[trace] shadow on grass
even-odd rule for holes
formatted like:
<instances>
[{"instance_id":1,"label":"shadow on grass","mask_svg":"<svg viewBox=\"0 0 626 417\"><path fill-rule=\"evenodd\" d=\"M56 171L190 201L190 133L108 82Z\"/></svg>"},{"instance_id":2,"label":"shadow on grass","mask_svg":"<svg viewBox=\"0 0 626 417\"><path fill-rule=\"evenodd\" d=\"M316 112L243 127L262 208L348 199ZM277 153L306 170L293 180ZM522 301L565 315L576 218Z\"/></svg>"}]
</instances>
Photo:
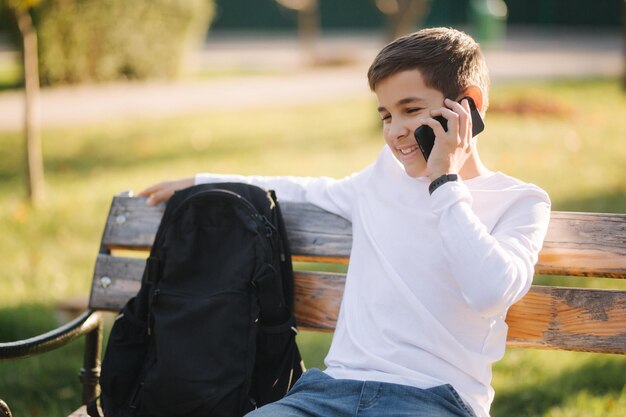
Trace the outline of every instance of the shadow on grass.
<instances>
[{"instance_id":1,"label":"shadow on grass","mask_svg":"<svg viewBox=\"0 0 626 417\"><path fill-rule=\"evenodd\" d=\"M6 81L0 82L0 92L11 91L18 90L23 88L23 83L20 79L19 81Z\"/></svg>"},{"instance_id":2,"label":"shadow on grass","mask_svg":"<svg viewBox=\"0 0 626 417\"><path fill-rule=\"evenodd\" d=\"M620 355L602 355L584 362L578 367L561 372L557 377L543 379L539 383L533 381L512 390L497 392L491 409L493 417L539 416L544 415L553 407L563 405L570 399L582 392L588 393L592 396L619 395L624 387L626 371L626 363Z\"/></svg>"},{"instance_id":3,"label":"shadow on grass","mask_svg":"<svg viewBox=\"0 0 626 417\"><path fill-rule=\"evenodd\" d=\"M107 171L120 171L139 166L146 167L164 165L172 165L194 158L206 159L208 165L210 161L230 158L243 160L242 156L250 157L266 154L273 144L262 140L248 140L242 145L242 138L234 134L221 135L219 141L212 142L211 133L202 136L193 143L194 132L186 133L182 126L177 133L165 132L168 125L170 130L176 123L167 121L162 123L154 122L152 128L140 128L126 132L123 127L111 132L91 131L86 127L84 132L65 137L62 131L46 134L44 141L45 169L47 174L86 176L94 172ZM21 133L0 133L0 154L4 156L0 162L0 181L23 180L24 173L23 162L24 156L23 145L24 141ZM60 144L68 142L66 147Z\"/></svg>"},{"instance_id":4,"label":"shadow on grass","mask_svg":"<svg viewBox=\"0 0 626 417\"><path fill-rule=\"evenodd\" d=\"M229 159L245 162L259 156L270 157L277 148L282 156L284 152L309 152L334 154L352 151L355 146L361 146L365 137L380 143L380 120L376 117L367 117L355 126L320 132L318 127L330 125L346 125L332 122L338 117L335 106L329 109L312 105L272 108L257 112L251 117L247 110L208 112L150 120L113 120L92 125L51 128L42 130L46 173L84 176L96 171L118 171L129 168L173 165L187 160L202 159L208 162ZM4 157L0 162L0 182L21 178L23 169L23 138L21 132L0 132L0 152ZM316 117L304 117L311 113L311 109L315 109ZM337 135L341 137L341 141L336 140Z\"/></svg>"},{"instance_id":5,"label":"shadow on grass","mask_svg":"<svg viewBox=\"0 0 626 417\"><path fill-rule=\"evenodd\" d=\"M85 148L90 150L80 150L76 155L66 155L56 154L46 156L44 163L47 174L70 174L84 176L99 170L118 170L133 167L139 164L144 165L172 162L189 157L191 152L188 148L182 147L178 150L170 149L166 152L161 152L139 157L133 148L133 141L131 139L118 148L108 145L99 144L95 142L83 144ZM10 144L0 145L3 154L8 157L0 165L0 181L22 180L25 174L22 161L23 157L23 152L21 148L23 141L21 137Z\"/></svg>"}]
</instances>

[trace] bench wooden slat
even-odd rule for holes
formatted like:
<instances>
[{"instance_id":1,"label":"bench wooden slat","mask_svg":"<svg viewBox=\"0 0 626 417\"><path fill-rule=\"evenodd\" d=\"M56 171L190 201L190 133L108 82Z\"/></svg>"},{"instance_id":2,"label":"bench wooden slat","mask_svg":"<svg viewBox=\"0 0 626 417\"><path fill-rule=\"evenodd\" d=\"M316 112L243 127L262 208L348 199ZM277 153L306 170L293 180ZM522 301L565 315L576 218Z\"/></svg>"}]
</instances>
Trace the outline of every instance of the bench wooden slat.
<instances>
[{"instance_id":1,"label":"bench wooden slat","mask_svg":"<svg viewBox=\"0 0 626 417\"><path fill-rule=\"evenodd\" d=\"M145 259L118 257L102 254L98 254L96 261L89 302L89 307L95 310L103 310L116 311L120 310L127 301L137 293L140 287L143 271L146 263Z\"/></svg>"},{"instance_id":2,"label":"bench wooden slat","mask_svg":"<svg viewBox=\"0 0 626 417\"><path fill-rule=\"evenodd\" d=\"M527 295L510 309L506 319L509 326L508 347L523 347L626 354L626 291L533 286Z\"/></svg>"},{"instance_id":3,"label":"bench wooden slat","mask_svg":"<svg viewBox=\"0 0 626 417\"><path fill-rule=\"evenodd\" d=\"M351 248L351 223L340 217L324 211L312 205L295 204L287 202L281 204L288 233L291 248L294 258L300 260L347 263ZM149 250L154 240L158 226L164 210L164 205L153 207L146 206L144 198L115 197L112 204L102 241L103 245L111 249L126 249Z\"/></svg>"},{"instance_id":4,"label":"bench wooden slat","mask_svg":"<svg viewBox=\"0 0 626 417\"><path fill-rule=\"evenodd\" d=\"M305 260L317 262L332 262L347 263L351 251L352 241L352 227L350 222L339 216L326 212L315 206L308 204L301 204L286 202L281 202L281 207L293 256L297 260Z\"/></svg>"},{"instance_id":5,"label":"bench wooden slat","mask_svg":"<svg viewBox=\"0 0 626 417\"><path fill-rule=\"evenodd\" d=\"M345 283L345 274L327 273L294 271L294 307L297 324L300 328L305 329L329 332L333 332L336 326L337 320Z\"/></svg>"},{"instance_id":6,"label":"bench wooden slat","mask_svg":"<svg viewBox=\"0 0 626 417\"><path fill-rule=\"evenodd\" d=\"M550 247L569 247L573 249L583 248L589 250L610 251L623 256L626 255L626 248L624 244L626 237L626 214L564 212L552 211L549 229L545 242Z\"/></svg>"},{"instance_id":7,"label":"bench wooden slat","mask_svg":"<svg viewBox=\"0 0 626 417\"><path fill-rule=\"evenodd\" d=\"M546 274L556 274L578 276L594 276L614 278L626 278L626 215L617 214L564 212L551 212L551 219L543 250L540 254L536 269L537 273Z\"/></svg>"},{"instance_id":8,"label":"bench wooden slat","mask_svg":"<svg viewBox=\"0 0 626 417\"><path fill-rule=\"evenodd\" d=\"M615 353L626 353L626 291L567 288L533 286L528 295L510 309L507 320L510 327L508 336L509 346ZM344 274L298 271L295 278L295 293L296 317L301 328L328 331L334 331L345 281ZM118 310L136 293L139 287L145 261L141 259L99 255L93 284L90 307L95 309ZM103 276L110 279L105 281L105 285L101 285Z\"/></svg>"},{"instance_id":9,"label":"bench wooden slat","mask_svg":"<svg viewBox=\"0 0 626 417\"><path fill-rule=\"evenodd\" d=\"M154 207L150 207L145 204L145 199L141 198L122 196L116 196L113 199L106 223L102 240L102 244L111 249L121 248L126 249L140 249L145 250L151 247L159 225L160 221L165 209L165 205L161 204Z\"/></svg>"},{"instance_id":10,"label":"bench wooden slat","mask_svg":"<svg viewBox=\"0 0 626 417\"><path fill-rule=\"evenodd\" d=\"M542 274L626 278L626 215L585 213L553 212L546 240L535 273ZM283 202L282 206L294 259L330 262L347 262L351 246L351 224L344 219L326 212L312 205ZM151 208L146 206L143 198L116 197L113 202L103 239L103 244L110 248L148 249L152 243L164 209L163 205Z\"/></svg>"},{"instance_id":11,"label":"bench wooden slat","mask_svg":"<svg viewBox=\"0 0 626 417\"><path fill-rule=\"evenodd\" d=\"M626 278L626 268L624 255L599 251L583 249L582 250L557 248L547 246L541 251L538 262L535 267L536 274L593 277L615 278L622 279Z\"/></svg>"}]
</instances>

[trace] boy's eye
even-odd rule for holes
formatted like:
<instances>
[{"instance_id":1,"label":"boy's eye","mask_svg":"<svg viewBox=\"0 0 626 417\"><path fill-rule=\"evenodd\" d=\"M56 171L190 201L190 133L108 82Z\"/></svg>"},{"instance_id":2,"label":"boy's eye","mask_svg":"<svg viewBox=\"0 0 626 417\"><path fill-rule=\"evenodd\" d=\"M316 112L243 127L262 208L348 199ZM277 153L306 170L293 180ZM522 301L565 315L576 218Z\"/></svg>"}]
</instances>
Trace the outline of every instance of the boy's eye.
<instances>
[{"instance_id":1,"label":"boy's eye","mask_svg":"<svg viewBox=\"0 0 626 417\"><path fill-rule=\"evenodd\" d=\"M387 121L391 119L391 115L383 115L382 114L381 119L383 122Z\"/></svg>"},{"instance_id":2,"label":"boy's eye","mask_svg":"<svg viewBox=\"0 0 626 417\"><path fill-rule=\"evenodd\" d=\"M407 109L407 112L411 114L412 113L416 113L422 110L421 108L411 108Z\"/></svg>"}]
</instances>

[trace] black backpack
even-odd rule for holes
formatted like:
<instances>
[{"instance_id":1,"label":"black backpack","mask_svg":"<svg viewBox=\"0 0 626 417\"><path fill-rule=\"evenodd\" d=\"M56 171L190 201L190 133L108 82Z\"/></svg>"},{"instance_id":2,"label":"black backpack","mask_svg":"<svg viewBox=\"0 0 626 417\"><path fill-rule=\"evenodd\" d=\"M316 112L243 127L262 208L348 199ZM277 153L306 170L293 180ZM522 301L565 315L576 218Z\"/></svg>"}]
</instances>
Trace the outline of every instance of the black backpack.
<instances>
[{"instance_id":1,"label":"black backpack","mask_svg":"<svg viewBox=\"0 0 626 417\"><path fill-rule=\"evenodd\" d=\"M112 328L102 365L100 405L106 417L146 416L153 417L239 417L260 406L282 398L303 372L301 357L295 342L296 327L293 312L293 271L281 213L274 192L245 184L224 183L200 185L176 192L167 205L145 268L139 293L122 309ZM92 416L98 412L92 403L89 409Z\"/></svg>"}]
</instances>

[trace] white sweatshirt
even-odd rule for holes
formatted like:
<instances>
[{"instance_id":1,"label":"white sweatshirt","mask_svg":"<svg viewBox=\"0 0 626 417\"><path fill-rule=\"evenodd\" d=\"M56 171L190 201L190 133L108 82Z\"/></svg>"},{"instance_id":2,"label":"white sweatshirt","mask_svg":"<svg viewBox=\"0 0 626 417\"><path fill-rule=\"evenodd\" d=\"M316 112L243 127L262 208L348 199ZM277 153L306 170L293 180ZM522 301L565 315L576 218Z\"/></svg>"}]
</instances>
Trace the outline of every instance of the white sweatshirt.
<instances>
[{"instance_id":1,"label":"white sweatshirt","mask_svg":"<svg viewBox=\"0 0 626 417\"><path fill-rule=\"evenodd\" d=\"M328 178L274 177L198 174L195 183L239 181L275 190L281 201L309 202L350 220L353 228L353 242L344 295L332 344L325 361L327 374L335 378L378 381L408 385L424 389L443 384L451 384L480 417L488 417L494 392L491 386L491 364L504 356L507 328L505 316L508 309L528 291L549 221L550 202L546 193L539 188L500 173L492 173L460 182L446 183L429 196L427 177L410 178L386 145L375 162L358 173L340 180Z\"/></svg>"}]
</instances>

